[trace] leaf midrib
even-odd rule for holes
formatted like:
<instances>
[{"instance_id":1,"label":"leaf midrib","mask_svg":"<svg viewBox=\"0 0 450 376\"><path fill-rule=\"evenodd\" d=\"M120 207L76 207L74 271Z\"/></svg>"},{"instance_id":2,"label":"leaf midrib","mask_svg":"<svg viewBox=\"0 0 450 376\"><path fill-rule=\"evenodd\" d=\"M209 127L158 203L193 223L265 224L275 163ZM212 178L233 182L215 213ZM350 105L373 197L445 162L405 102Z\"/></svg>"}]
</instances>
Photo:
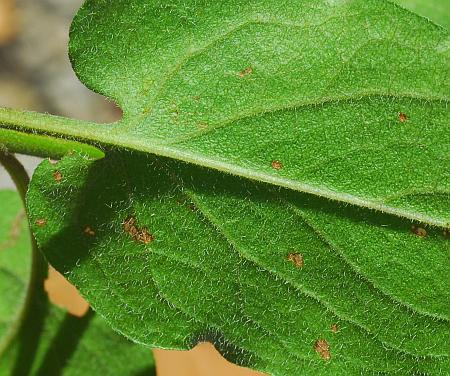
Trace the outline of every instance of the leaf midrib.
<instances>
[{"instance_id":1,"label":"leaf midrib","mask_svg":"<svg viewBox=\"0 0 450 376\"><path fill-rule=\"evenodd\" d=\"M327 90L333 86L334 81L340 74L342 69L362 47L374 41L390 41L397 44L394 34L389 36L369 37L351 51L349 56L342 62L341 67L331 79L325 89L311 100L301 100L278 106L264 107L242 113L212 125L206 130L195 131L167 141L156 138L143 139L138 130L148 117L148 113L133 117L131 113L126 113L121 121L107 125L98 124L44 115L35 115L33 121L8 121L8 113L4 114L0 108L0 121L6 127L32 132L36 131L45 135L56 135L66 138L79 140L88 143L99 143L104 146L117 146L172 158L251 179L351 204L442 227L450 226L445 220L418 213L411 209L400 209L387 204L383 197L379 199L337 191L319 183L309 183L283 177L253 169L242 167L221 159L182 149L179 143L192 141L205 136L221 128L229 126L243 119L257 117L279 112L326 105L360 101L368 101L372 98L423 100L429 103L436 102L450 102L447 96L432 96L413 92L394 93L381 90L360 90L347 95L337 95L327 96ZM187 52L166 71L158 81L148 104L150 114L160 98L164 96L167 85L188 62L238 31L252 24L264 24L305 29L314 27L319 28L334 19L338 19L369 15L365 12L341 13L334 9L325 20L320 22L302 23L290 21L264 14L253 14L247 19L229 20L231 25L235 22L239 23L201 46L193 46L186 48ZM25 118L33 117L31 113L20 113ZM418 50L414 45L408 48ZM379 15L375 12L371 17ZM52 121L45 122L48 118ZM406 48L404 44L400 48Z\"/></svg>"},{"instance_id":2,"label":"leaf midrib","mask_svg":"<svg viewBox=\"0 0 450 376\"><path fill-rule=\"evenodd\" d=\"M126 119L110 124L100 124L82 121L46 114L41 114L28 111L18 111L4 108L0 108L0 123L3 127L13 129L27 133L36 133L53 137L60 137L96 145L101 145L105 148L114 147L122 147L128 149L175 159L238 176L318 196L382 212L436 226L446 228L450 226L445 220L408 210L401 209L385 204L380 200L360 197L352 194L337 191L322 185L305 183L292 179L256 171L249 168L238 166L226 161L214 158L206 157L202 154L178 149L172 146L159 143L149 143L155 140L143 140L138 136L124 137L120 133L120 127L127 124ZM361 99L362 100L379 97L394 98L402 98L397 96L388 95L384 96L371 93ZM419 97L405 96L404 98L427 100L429 102L450 102L446 99L437 99L429 100ZM355 98L340 98L339 101L355 101ZM304 104L304 106L313 106L320 105L320 103ZM334 103L336 99L330 99L327 103Z\"/></svg>"}]
</instances>

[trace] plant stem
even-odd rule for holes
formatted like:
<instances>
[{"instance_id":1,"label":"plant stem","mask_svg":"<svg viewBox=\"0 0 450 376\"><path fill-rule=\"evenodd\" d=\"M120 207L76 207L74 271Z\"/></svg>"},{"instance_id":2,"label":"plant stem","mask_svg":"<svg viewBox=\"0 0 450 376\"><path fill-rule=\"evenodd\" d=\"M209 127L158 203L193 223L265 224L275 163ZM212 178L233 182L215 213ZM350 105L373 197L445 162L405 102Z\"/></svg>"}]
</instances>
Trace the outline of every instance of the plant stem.
<instances>
[{"instance_id":1,"label":"plant stem","mask_svg":"<svg viewBox=\"0 0 450 376\"><path fill-rule=\"evenodd\" d=\"M105 147L123 148L170 158L254 180L338 201L349 204L367 208L435 226L449 228L448 221L441 215L430 215L416 211L412 208L405 208L401 205L393 207L385 197L362 192L354 194L340 189L332 189L321 183L305 181L301 178L291 177L266 172L258 167L250 166L199 150L192 150L188 147L180 147L174 142L163 141L150 137L144 137L131 129L132 125L128 123L127 118L121 122L103 125L44 114L0 108L0 129L17 130L25 135L34 132L47 136L57 136L66 139L75 139L80 143L99 144ZM350 98L330 98L320 103L346 100ZM21 149L29 155L29 149L27 145ZM371 98L371 94L366 94L364 98ZM401 98L396 96L387 95L386 97ZM311 104L305 103L301 106L308 106ZM60 138L54 140L59 143Z\"/></svg>"},{"instance_id":2,"label":"plant stem","mask_svg":"<svg viewBox=\"0 0 450 376\"><path fill-rule=\"evenodd\" d=\"M0 150L0 162L4 167L10 176L14 183L19 193L25 208L25 197L28 187L29 182L30 180L28 174L23 166L17 159L14 155L4 150Z\"/></svg>"},{"instance_id":3,"label":"plant stem","mask_svg":"<svg viewBox=\"0 0 450 376\"><path fill-rule=\"evenodd\" d=\"M5 108L0 108L0 127L16 130L23 132L44 134L50 136L60 136L68 138L72 137L82 139L91 140L93 133L98 133L100 128L105 127L110 127L112 125L106 125L52 115L51 114Z\"/></svg>"},{"instance_id":4,"label":"plant stem","mask_svg":"<svg viewBox=\"0 0 450 376\"><path fill-rule=\"evenodd\" d=\"M41 330L45 319L46 310L48 299L44 289L44 282L48 274L48 264L39 250L33 235L30 230L32 250L32 261L30 278L28 283L27 294L20 312L17 316L7 336L0 349L0 355L8 347L15 338L21 337L22 341L19 344L19 351L13 374L23 374L22 371L31 367L30 357L33 358L37 348L41 331L33 331L33 338L28 338L31 336L22 336L22 334L30 325ZM25 196L28 188L29 180L29 176L21 163L11 154L0 149L0 162L5 168L11 177L15 184L25 207ZM28 364L24 364L25 360Z\"/></svg>"},{"instance_id":5,"label":"plant stem","mask_svg":"<svg viewBox=\"0 0 450 376\"><path fill-rule=\"evenodd\" d=\"M20 129L20 131L10 129L0 128L0 145L14 153L20 153L42 157L47 157L59 159L73 151L86 155L93 159L100 159L104 157L104 152L94 146L61 138L57 138L46 135L40 135L32 133L26 133L32 131L29 129L21 129L16 123L15 127ZM4 126L12 126L5 121L4 124L0 121ZM39 114L32 114L35 121L35 115L39 116ZM0 114L5 114L1 108Z\"/></svg>"}]
</instances>

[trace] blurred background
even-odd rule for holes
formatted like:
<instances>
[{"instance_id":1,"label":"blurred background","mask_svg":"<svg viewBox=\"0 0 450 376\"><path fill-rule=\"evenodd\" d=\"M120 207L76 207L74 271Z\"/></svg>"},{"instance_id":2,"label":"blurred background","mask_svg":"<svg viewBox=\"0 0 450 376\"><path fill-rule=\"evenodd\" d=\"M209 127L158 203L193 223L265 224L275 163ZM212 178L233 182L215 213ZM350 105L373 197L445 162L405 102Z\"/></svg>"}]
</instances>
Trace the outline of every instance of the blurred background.
<instances>
[{"instance_id":1,"label":"blurred background","mask_svg":"<svg viewBox=\"0 0 450 376\"><path fill-rule=\"evenodd\" d=\"M0 106L45 112L70 117L99 122L111 122L120 118L122 112L113 103L85 88L76 78L71 68L67 55L68 33L71 19L84 0L0 0ZM200 344L194 349L188 352L156 350L155 354L158 370L158 376L205 376L210 375L255 376L261 374L238 367L228 362L209 344ZM82 315L86 312L88 305L73 287L57 271L51 270L45 286L52 302L67 309L74 315ZM37 158L23 156L19 157L31 175L39 161ZM0 188L13 188L13 184L0 165Z\"/></svg>"}]
</instances>

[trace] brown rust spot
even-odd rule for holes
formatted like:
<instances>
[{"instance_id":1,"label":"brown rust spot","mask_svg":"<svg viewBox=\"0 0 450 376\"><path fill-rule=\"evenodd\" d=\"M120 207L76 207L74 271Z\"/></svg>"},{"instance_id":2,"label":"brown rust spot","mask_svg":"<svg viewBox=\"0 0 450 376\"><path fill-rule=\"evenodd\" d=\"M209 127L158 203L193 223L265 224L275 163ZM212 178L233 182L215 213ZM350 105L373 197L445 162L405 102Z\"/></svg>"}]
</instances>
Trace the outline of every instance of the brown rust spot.
<instances>
[{"instance_id":1,"label":"brown rust spot","mask_svg":"<svg viewBox=\"0 0 450 376\"><path fill-rule=\"evenodd\" d=\"M336 333L340 331L340 327L336 324L333 324L331 327L331 331L334 333Z\"/></svg>"},{"instance_id":2,"label":"brown rust spot","mask_svg":"<svg viewBox=\"0 0 450 376\"><path fill-rule=\"evenodd\" d=\"M243 70L238 74L240 78L242 78L253 73L253 68L250 66L248 67Z\"/></svg>"},{"instance_id":3,"label":"brown rust spot","mask_svg":"<svg viewBox=\"0 0 450 376\"><path fill-rule=\"evenodd\" d=\"M193 97L193 100L198 101L202 98L198 95L197 95Z\"/></svg>"},{"instance_id":4,"label":"brown rust spot","mask_svg":"<svg viewBox=\"0 0 450 376\"><path fill-rule=\"evenodd\" d=\"M287 258L287 260L293 263L295 267L299 269L303 267L304 265L304 257L302 254L298 253L290 253Z\"/></svg>"},{"instance_id":5,"label":"brown rust spot","mask_svg":"<svg viewBox=\"0 0 450 376\"><path fill-rule=\"evenodd\" d=\"M448 239L450 235L450 233L449 229L444 229L443 232L443 237L446 239Z\"/></svg>"},{"instance_id":6,"label":"brown rust spot","mask_svg":"<svg viewBox=\"0 0 450 376\"><path fill-rule=\"evenodd\" d=\"M279 161L277 160L275 160L271 162L271 165L273 169L277 170L281 170L283 168L283 164Z\"/></svg>"},{"instance_id":7,"label":"brown rust spot","mask_svg":"<svg viewBox=\"0 0 450 376\"><path fill-rule=\"evenodd\" d=\"M209 123L203 122L199 122L198 124L197 122L197 127L200 129L207 129L209 125L207 124Z\"/></svg>"},{"instance_id":8,"label":"brown rust spot","mask_svg":"<svg viewBox=\"0 0 450 376\"><path fill-rule=\"evenodd\" d=\"M418 226L413 225L411 228L411 232L415 235L419 237L423 238L427 236L427 232L426 229L423 228Z\"/></svg>"},{"instance_id":9,"label":"brown rust spot","mask_svg":"<svg viewBox=\"0 0 450 376\"><path fill-rule=\"evenodd\" d=\"M328 361L331 359L330 348L329 344L328 343L325 339L320 339L315 342L314 347L315 351L320 355L320 357L326 361Z\"/></svg>"},{"instance_id":10,"label":"brown rust spot","mask_svg":"<svg viewBox=\"0 0 450 376\"><path fill-rule=\"evenodd\" d=\"M44 219L37 219L35 222L35 224L39 227L44 227L47 223L48 222Z\"/></svg>"},{"instance_id":11,"label":"brown rust spot","mask_svg":"<svg viewBox=\"0 0 450 376\"><path fill-rule=\"evenodd\" d=\"M56 170L53 174L53 177L56 182L61 182L62 178L62 175L60 171Z\"/></svg>"},{"instance_id":12,"label":"brown rust spot","mask_svg":"<svg viewBox=\"0 0 450 376\"><path fill-rule=\"evenodd\" d=\"M401 123L402 121L402 123L407 121L408 119L407 115L405 113L401 112L399 114L399 119Z\"/></svg>"},{"instance_id":13,"label":"brown rust spot","mask_svg":"<svg viewBox=\"0 0 450 376\"><path fill-rule=\"evenodd\" d=\"M151 242L155 239L153 235L149 233L149 232L145 227L141 228L138 227L136 223L136 219L132 216L128 216L122 224L124 231L128 233L135 241L145 244L149 244Z\"/></svg>"},{"instance_id":14,"label":"brown rust spot","mask_svg":"<svg viewBox=\"0 0 450 376\"><path fill-rule=\"evenodd\" d=\"M96 235L96 233L90 226L86 226L83 231L87 236L91 236L92 237Z\"/></svg>"}]
</instances>

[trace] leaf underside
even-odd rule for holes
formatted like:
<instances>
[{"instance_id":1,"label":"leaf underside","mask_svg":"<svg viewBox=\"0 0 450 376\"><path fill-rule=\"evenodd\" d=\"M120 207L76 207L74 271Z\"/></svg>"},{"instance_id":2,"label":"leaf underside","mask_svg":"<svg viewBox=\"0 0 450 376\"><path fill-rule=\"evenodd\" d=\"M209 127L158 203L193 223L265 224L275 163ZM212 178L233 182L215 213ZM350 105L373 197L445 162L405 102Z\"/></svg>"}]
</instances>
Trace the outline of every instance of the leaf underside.
<instances>
[{"instance_id":1,"label":"leaf underside","mask_svg":"<svg viewBox=\"0 0 450 376\"><path fill-rule=\"evenodd\" d=\"M87 86L119 102L125 117L116 124L51 127L47 130L110 146L105 159L93 162L74 154L54 165L45 160L36 171L28 195L28 207L36 237L51 264L71 280L110 325L133 340L155 347L188 349L201 340L210 340L231 361L277 375L312 375L413 374L439 375L450 373L450 314L448 229L450 220L449 86L448 31L391 3L377 0L321 1L264 0L259 2L194 0L170 3L160 1L88 0L75 18L71 32L70 55L75 72Z\"/></svg>"},{"instance_id":2,"label":"leaf underside","mask_svg":"<svg viewBox=\"0 0 450 376\"><path fill-rule=\"evenodd\" d=\"M429 19L438 24L450 30L450 2L446 1L434 0L394 0L394 2L404 7L409 10Z\"/></svg>"},{"instance_id":3,"label":"leaf underside","mask_svg":"<svg viewBox=\"0 0 450 376\"><path fill-rule=\"evenodd\" d=\"M155 367L150 350L131 343L112 331L100 317L89 313L83 318L73 316L54 306L47 306L47 299L37 302L37 306L33 306L31 325L20 329L21 321L27 318L21 316L26 295L31 263L31 248L28 225L22 203L16 191L0 190L1 213L0 220L0 375L88 375L101 373L107 375L155 375ZM35 338L39 338L39 346L33 359L27 347ZM46 310L45 320L42 328L39 328L39 314L35 307ZM20 358L23 364L17 364Z\"/></svg>"},{"instance_id":4,"label":"leaf underside","mask_svg":"<svg viewBox=\"0 0 450 376\"><path fill-rule=\"evenodd\" d=\"M211 340L225 356L237 363L279 375L294 375L300 368L305 375L340 374L421 372L438 375L442 370L449 371L450 337L448 251L447 232L433 228L411 227L411 223L393 216L331 203L326 199L273 187L146 155L114 151L103 160L91 162L75 155L65 158L56 165L44 161L35 173L27 199L32 223L45 219L46 227L34 226L38 241L50 262L78 287L95 308L116 329L139 342L156 347L187 349L202 340ZM331 359L316 349L319 340L327 341ZM55 172L62 178L55 181Z\"/></svg>"},{"instance_id":5,"label":"leaf underside","mask_svg":"<svg viewBox=\"0 0 450 376\"><path fill-rule=\"evenodd\" d=\"M449 53L447 31L386 1L372 0L330 1L284 1L266 0L257 2L193 0L168 4L161 1L95 1L87 0L74 20L71 32L70 55L75 72L88 87L118 101L124 112L123 120L115 124L87 126L80 130L68 124L64 132L90 140L171 157L250 178L442 226L450 224L450 135L448 131Z\"/></svg>"}]
</instances>

